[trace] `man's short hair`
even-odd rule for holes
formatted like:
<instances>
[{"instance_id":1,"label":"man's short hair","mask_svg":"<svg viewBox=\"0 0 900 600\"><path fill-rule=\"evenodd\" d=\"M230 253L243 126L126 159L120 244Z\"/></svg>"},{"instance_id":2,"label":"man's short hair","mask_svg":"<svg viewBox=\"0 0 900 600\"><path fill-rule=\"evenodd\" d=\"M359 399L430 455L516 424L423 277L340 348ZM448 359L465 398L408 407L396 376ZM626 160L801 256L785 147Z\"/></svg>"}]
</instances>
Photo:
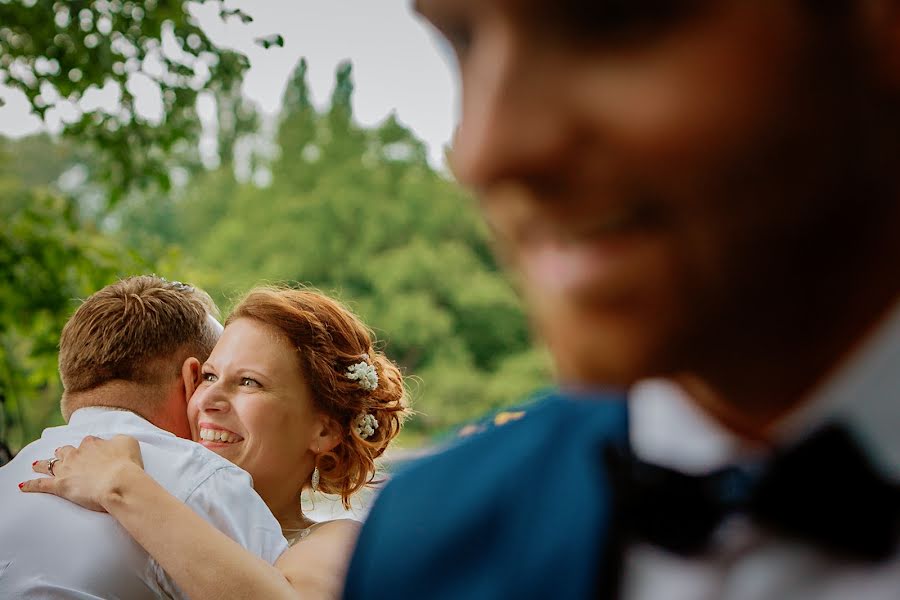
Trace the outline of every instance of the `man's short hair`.
<instances>
[{"instance_id":1,"label":"man's short hair","mask_svg":"<svg viewBox=\"0 0 900 600\"><path fill-rule=\"evenodd\" d=\"M65 325L60 339L59 370L66 395L89 391L114 380L153 385L162 383L179 373L184 360L192 355L202 362L207 359L218 338L218 330L213 322L219 311L207 293L195 287L149 275L142 275L123 279L100 290L85 300Z\"/></svg>"}]
</instances>

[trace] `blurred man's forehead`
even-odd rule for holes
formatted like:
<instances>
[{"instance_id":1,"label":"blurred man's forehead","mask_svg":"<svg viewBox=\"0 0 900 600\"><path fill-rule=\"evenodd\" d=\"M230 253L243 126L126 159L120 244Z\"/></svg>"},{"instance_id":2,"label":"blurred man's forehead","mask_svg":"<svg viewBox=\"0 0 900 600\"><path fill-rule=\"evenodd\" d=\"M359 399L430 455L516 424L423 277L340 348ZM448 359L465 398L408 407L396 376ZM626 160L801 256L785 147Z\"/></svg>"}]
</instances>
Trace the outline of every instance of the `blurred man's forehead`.
<instances>
[{"instance_id":1,"label":"blurred man's forehead","mask_svg":"<svg viewBox=\"0 0 900 600\"><path fill-rule=\"evenodd\" d=\"M672 11L713 4L713 0L412 0L413 8L418 12L426 14L434 10L442 11L452 9L462 10L472 8L490 8L526 14L531 13L543 13L566 14L574 16L601 15L613 15L625 12L639 12L663 14ZM716 3L728 0L715 0Z\"/></svg>"},{"instance_id":2,"label":"blurred man's forehead","mask_svg":"<svg viewBox=\"0 0 900 600\"><path fill-rule=\"evenodd\" d=\"M465 11L476 8L482 9L486 8L511 11L515 10L549 8L562 5L575 4L583 4L586 0L558 0L554 2L546 0L413 0L413 9L426 16L436 13L443 13L449 11Z\"/></svg>"}]
</instances>

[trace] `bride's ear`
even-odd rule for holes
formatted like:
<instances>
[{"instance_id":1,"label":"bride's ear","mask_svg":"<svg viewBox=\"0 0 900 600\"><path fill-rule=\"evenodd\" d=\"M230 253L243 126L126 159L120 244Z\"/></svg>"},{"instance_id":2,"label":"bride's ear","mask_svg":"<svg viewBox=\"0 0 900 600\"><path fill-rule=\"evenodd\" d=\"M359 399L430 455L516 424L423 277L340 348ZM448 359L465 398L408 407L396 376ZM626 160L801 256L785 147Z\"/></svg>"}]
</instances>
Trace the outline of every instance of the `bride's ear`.
<instances>
[{"instance_id":1,"label":"bride's ear","mask_svg":"<svg viewBox=\"0 0 900 600\"><path fill-rule=\"evenodd\" d=\"M326 452L331 450L339 444L341 437L341 432L340 427L336 420L324 414L319 414L317 427L314 433L310 446L310 450L314 452Z\"/></svg>"},{"instance_id":2,"label":"bride's ear","mask_svg":"<svg viewBox=\"0 0 900 600\"><path fill-rule=\"evenodd\" d=\"M185 401L189 400L200 383L202 375L201 370L201 365L198 359L194 357L189 357L183 362L181 373L185 394Z\"/></svg>"}]
</instances>

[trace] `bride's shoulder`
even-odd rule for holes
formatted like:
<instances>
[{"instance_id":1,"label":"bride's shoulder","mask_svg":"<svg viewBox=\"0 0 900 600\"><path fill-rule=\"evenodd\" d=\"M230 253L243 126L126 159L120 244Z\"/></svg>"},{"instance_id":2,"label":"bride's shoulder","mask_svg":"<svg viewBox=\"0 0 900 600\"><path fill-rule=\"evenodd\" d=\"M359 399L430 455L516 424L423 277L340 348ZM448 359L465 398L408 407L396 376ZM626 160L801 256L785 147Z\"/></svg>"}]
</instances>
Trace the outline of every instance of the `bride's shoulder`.
<instances>
[{"instance_id":1,"label":"bride's shoulder","mask_svg":"<svg viewBox=\"0 0 900 600\"><path fill-rule=\"evenodd\" d=\"M361 529L362 523L356 520L347 518L318 522L310 528L310 534L306 537L311 537L313 534L321 536L338 537L351 536L355 537Z\"/></svg>"},{"instance_id":2,"label":"bride's shoulder","mask_svg":"<svg viewBox=\"0 0 900 600\"><path fill-rule=\"evenodd\" d=\"M324 529L324 527L357 530L362 526L361 522L357 520L348 518L342 518L319 522L316 525Z\"/></svg>"},{"instance_id":3,"label":"bride's shoulder","mask_svg":"<svg viewBox=\"0 0 900 600\"><path fill-rule=\"evenodd\" d=\"M362 523L351 519L336 519L315 524L308 529L308 533L291 546L277 561L276 565L284 574L295 588L307 594L312 590L339 590Z\"/></svg>"},{"instance_id":4,"label":"bride's shoulder","mask_svg":"<svg viewBox=\"0 0 900 600\"><path fill-rule=\"evenodd\" d=\"M351 519L335 519L316 523L301 531L299 535L289 541L292 550L302 547L308 551L315 547L332 546L341 546L354 543L362 524L358 521Z\"/></svg>"}]
</instances>

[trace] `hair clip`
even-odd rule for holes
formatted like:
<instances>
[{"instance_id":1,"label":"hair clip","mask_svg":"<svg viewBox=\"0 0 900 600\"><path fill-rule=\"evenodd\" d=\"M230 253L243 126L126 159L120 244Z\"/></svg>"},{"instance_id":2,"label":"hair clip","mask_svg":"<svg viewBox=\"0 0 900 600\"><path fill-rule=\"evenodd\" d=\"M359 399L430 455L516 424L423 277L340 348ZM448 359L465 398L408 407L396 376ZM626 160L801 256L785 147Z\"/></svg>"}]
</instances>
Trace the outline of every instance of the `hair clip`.
<instances>
[{"instance_id":1,"label":"hair clip","mask_svg":"<svg viewBox=\"0 0 900 600\"><path fill-rule=\"evenodd\" d=\"M378 422L372 414L366 413L360 413L354 421L354 429L358 436L363 439L366 439L372 435L378 427Z\"/></svg>"},{"instance_id":2,"label":"hair clip","mask_svg":"<svg viewBox=\"0 0 900 600\"><path fill-rule=\"evenodd\" d=\"M376 389L378 385L378 376L374 366L367 362L369 357L366 353L361 356L364 360L348 367L346 374L347 378L358 383L360 387L368 391L372 391Z\"/></svg>"}]
</instances>

